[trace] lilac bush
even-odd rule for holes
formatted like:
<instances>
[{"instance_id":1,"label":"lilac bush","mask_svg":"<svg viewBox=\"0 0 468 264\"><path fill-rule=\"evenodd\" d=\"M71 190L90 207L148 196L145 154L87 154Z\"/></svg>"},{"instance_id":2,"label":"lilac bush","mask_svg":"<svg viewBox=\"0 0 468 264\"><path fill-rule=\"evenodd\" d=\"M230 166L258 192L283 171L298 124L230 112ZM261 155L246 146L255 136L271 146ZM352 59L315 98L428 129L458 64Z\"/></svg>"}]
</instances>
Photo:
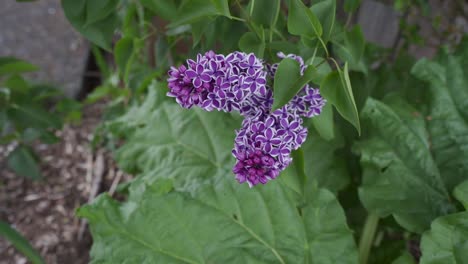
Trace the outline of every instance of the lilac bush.
<instances>
[{"instance_id":1,"label":"lilac bush","mask_svg":"<svg viewBox=\"0 0 468 264\"><path fill-rule=\"evenodd\" d=\"M187 59L187 64L177 68L171 67L169 74L168 85L170 90L167 95L175 98L178 104L187 109L196 106L208 111L216 110L227 112L237 111L244 117L241 129L237 130L232 154L237 159L233 170L237 180L241 183L247 182L251 187L260 183L264 184L278 176L292 161L291 152L299 148L306 139L307 135L307 128L303 127L302 117L309 118L320 114L321 110L325 103L318 90L306 85L301 90L289 103L279 109L273 110L273 81L278 64L269 65L254 55L236 51L227 55L217 54L212 51L208 51L204 55L198 54L196 60ZM292 58L300 63L301 75L307 67L301 57L293 54L286 55L278 52L278 58Z\"/></svg>"}]
</instances>

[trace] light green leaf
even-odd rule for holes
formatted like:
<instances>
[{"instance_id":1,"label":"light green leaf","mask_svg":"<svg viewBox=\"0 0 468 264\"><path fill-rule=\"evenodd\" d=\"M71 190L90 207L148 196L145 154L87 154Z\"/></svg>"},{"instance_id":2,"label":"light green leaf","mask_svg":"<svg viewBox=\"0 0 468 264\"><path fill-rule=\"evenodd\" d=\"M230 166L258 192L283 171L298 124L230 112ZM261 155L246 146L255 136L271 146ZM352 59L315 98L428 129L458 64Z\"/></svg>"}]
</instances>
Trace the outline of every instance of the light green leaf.
<instances>
[{"instance_id":1,"label":"light green leaf","mask_svg":"<svg viewBox=\"0 0 468 264\"><path fill-rule=\"evenodd\" d=\"M334 195L325 189L312 189L310 197L300 207L294 193L278 181L273 181L264 186L259 186L251 189L245 185L239 185L230 175L225 175L216 183L202 186L190 194L177 191L164 194L156 189L158 184L134 186L130 187L130 197L128 201L120 205L105 195L101 196L92 204L78 209L78 215L89 220L94 243L91 253L92 263L192 263L357 263L357 255L352 233L346 225L345 215Z\"/></svg>"},{"instance_id":2,"label":"light green leaf","mask_svg":"<svg viewBox=\"0 0 468 264\"><path fill-rule=\"evenodd\" d=\"M428 228L432 220L439 216L449 213L454 210L454 206L450 202L449 195L435 163L429 151L427 140L421 132L424 127L424 120L414 120L422 117L412 115L414 111L408 111L403 114L376 100L369 98L362 112L362 117L368 128L370 135L368 139L360 142L355 146L361 155L361 165L363 169L363 183L359 190L360 199L368 210L377 212L381 216L392 214L397 222L405 228L413 232L422 232ZM410 105L404 107L410 110Z\"/></svg>"},{"instance_id":3,"label":"light green leaf","mask_svg":"<svg viewBox=\"0 0 468 264\"><path fill-rule=\"evenodd\" d=\"M101 1L89 0L61 0L62 7L67 18L76 30L78 31L95 44L109 51L111 50L111 42L116 28L119 22L116 11L117 5L119 1L115 0L105 0Z\"/></svg>"},{"instance_id":4,"label":"light green leaf","mask_svg":"<svg viewBox=\"0 0 468 264\"><path fill-rule=\"evenodd\" d=\"M277 21L280 9L280 0L256 0L251 2L253 4L251 17L254 22L266 28L274 28Z\"/></svg>"},{"instance_id":5,"label":"light green leaf","mask_svg":"<svg viewBox=\"0 0 468 264\"><path fill-rule=\"evenodd\" d=\"M272 109L277 109L283 106L289 102L305 85L313 79L317 77L317 73L315 68L310 64L301 76L300 72L300 68L299 64L295 59L285 58L280 62L274 78L274 101Z\"/></svg>"},{"instance_id":6,"label":"light green leaf","mask_svg":"<svg viewBox=\"0 0 468 264\"><path fill-rule=\"evenodd\" d=\"M41 174L40 169L37 162L37 159L32 149L26 146L22 145L18 145L7 157L7 164L9 168L17 174L21 176L30 178L36 180L41 179Z\"/></svg>"},{"instance_id":7,"label":"light green leaf","mask_svg":"<svg viewBox=\"0 0 468 264\"><path fill-rule=\"evenodd\" d=\"M322 36L322 27L318 19L312 12L309 8L307 8L301 0L289 0L289 11L287 24L288 30L290 34L309 37L309 38L320 37Z\"/></svg>"},{"instance_id":8,"label":"light green leaf","mask_svg":"<svg viewBox=\"0 0 468 264\"><path fill-rule=\"evenodd\" d=\"M0 76L5 75L12 75L27 72L37 71L39 69L38 67L27 62L22 60L11 57L0 57Z\"/></svg>"},{"instance_id":9,"label":"light green leaf","mask_svg":"<svg viewBox=\"0 0 468 264\"><path fill-rule=\"evenodd\" d=\"M36 264L46 264L42 258L39 254L22 235L8 224L0 220L0 237L4 237L7 240L20 252L26 256L31 263Z\"/></svg>"},{"instance_id":10,"label":"light green leaf","mask_svg":"<svg viewBox=\"0 0 468 264\"><path fill-rule=\"evenodd\" d=\"M360 135L360 126L359 117L355 102L351 85L348 73L347 65L346 63L343 72L339 69L328 74L322 81L320 87L320 91L322 95L329 103L333 104L343 118L350 122L357 130Z\"/></svg>"},{"instance_id":11,"label":"light green leaf","mask_svg":"<svg viewBox=\"0 0 468 264\"><path fill-rule=\"evenodd\" d=\"M429 82L430 98L430 114L428 119L427 126L431 135L431 150L449 191L468 176L468 111L466 108L468 104L465 100L468 100L468 80L465 75L468 74L468 69L463 69L458 57L453 56L446 54L440 59L441 63L430 61L423 59L417 62L414 66L411 72L420 79Z\"/></svg>"},{"instance_id":12,"label":"light green leaf","mask_svg":"<svg viewBox=\"0 0 468 264\"><path fill-rule=\"evenodd\" d=\"M259 39L257 35L255 33L251 32L247 32L240 38L239 42L239 46L240 50L246 53L253 53L258 57L263 59L265 47L265 40Z\"/></svg>"}]
</instances>

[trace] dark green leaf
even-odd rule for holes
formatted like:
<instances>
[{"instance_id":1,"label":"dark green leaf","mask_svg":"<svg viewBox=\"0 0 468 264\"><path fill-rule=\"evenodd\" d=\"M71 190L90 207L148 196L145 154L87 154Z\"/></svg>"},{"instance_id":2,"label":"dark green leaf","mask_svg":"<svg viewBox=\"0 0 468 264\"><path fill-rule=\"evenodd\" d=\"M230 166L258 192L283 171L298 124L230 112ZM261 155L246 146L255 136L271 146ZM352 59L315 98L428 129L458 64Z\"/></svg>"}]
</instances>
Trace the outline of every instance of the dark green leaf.
<instances>
[{"instance_id":1,"label":"dark green leaf","mask_svg":"<svg viewBox=\"0 0 468 264\"><path fill-rule=\"evenodd\" d=\"M355 12L360 5L361 1L362 0L345 0L344 5L344 10L347 12Z\"/></svg>"},{"instance_id":2,"label":"dark green leaf","mask_svg":"<svg viewBox=\"0 0 468 264\"><path fill-rule=\"evenodd\" d=\"M253 4L251 17L254 22L267 28L274 28L275 25L278 18L279 13L280 9L280 0L256 0L251 3Z\"/></svg>"},{"instance_id":3,"label":"dark green leaf","mask_svg":"<svg viewBox=\"0 0 468 264\"><path fill-rule=\"evenodd\" d=\"M67 18L74 27L78 31L95 44L109 51L111 50L111 42L116 28L118 24L118 19L116 11L118 0L105 0L101 1L89 0L62 0L62 7ZM95 6L98 10L93 10Z\"/></svg>"},{"instance_id":4,"label":"dark green leaf","mask_svg":"<svg viewBox=\"0 0 468 264\"><path fill-rule=\"evenodd\" d=\"M335 136L334 126L333 109L331 104L327 103L323 108L321 114L313 118L312 117L312 122L320 137L327 141L332 140Z\"/></svg>"},{"instance_id":5,"label":"dark green leaf","mask_svg":"<svg viewBox=\"0 0 468 264\"><path fill-rule=\"evenodd\" d=\"M344 118L352 124L357 130L360 135L360 125L358 113L354 99L353 91L352 90L347 69L347 65L345 65L343 72L339 69L330 73L323 80L320 86L320 91L323 96L329 103L333 104L340 114Z\"/></svg>"},{"instance_id":6,"label":"dark green leaf","mask_svg":"<svg viewBox=\"0 0 468 264\"><path fill-rule=\"evenodd\" d=\"M301 148L304 152L305 166L306 176L312 178L307 180L307 184L306 191L312 188L314 181L317 182L319 187L326 188L334 192L344 189L350 181L350 175L345 156L339 153L339 149L343 148L345 143L342 135L337 131L334 139L327 141L321 138L317 132L313 127L309 127L309 130L307 139Z\"/></svg>"},{"instance_id":7,"label":"dark green leaf","mask_svg":"<svg viewBox=\"0 0 468 264\"><path fill-rule=\"evenodd\" d=\"M225 9L228 7L225 0L191 0L189 1L184 1L178 9L176 19L168 26L171 28L179 26L185 24L195 22L201 19L208 19L213 16L218 15L222 15L229 16L229 9Z\"/></svg>"},{"instance_id":8,"label":"dark green leaf","mask_svg":"<svg viewBox=\"0 0 468 264\"><path fill-rule=\"evenodd\" d=\"M283 106L289 102L305 85L317 76L316 68L311 65L305 70L301 77L299 63L293 59L287 58L281 61L276 72L274 79L274 101L272 109L277 109Z\"/></svg>"},{"instance_id":9,"label":"dark green leaf","mask_svg":"<svg viewBox=\"0 0 468 264\"><path fill-rule=\"evenodd\" d=\"M366 74L368 73L367 67L363 59L364 52L365 48L365 40L360 26L355 26L348 31L344 31L342 39L338 38L333 40L334 50L339 58L349 64L351 70L358 71L362 72Z\"/></svg>"},{"instance_id":10,"label":"dark green leaf","mask_svg":"<svg viewBox=\"0 0 468 264\"><path fill-rule=\"evenodd\" d=\"M251 32L247 32L240 38L239 42L239 46L240 50L244 52L249 53L253 52L257 57L262 58L263 58L264 54L265 46L265 41L258 38L258 37L255 33Z\"/></svg>"},{"instance_id":11,"label":"dark green leaf","mask_svg":"<svg viewBox=\"0 0 468 264\"><path fill-rule=\"evenodd\" d=\"M50 113L41 107L33 104L29 105L26 104L22 105L16 105L9 108L7 113L10 120L12 122L19 128L25 128L30 127L43 129L54 128L59 129L62 127L62 123L59 117L55 115Z\"/></svg>"},{"instance_id":12,"label":"dark green leaf","mask_svg":"<svg viewBox=\"0 0 468 264\"><path fill-rule=\"evenodd\" d=\"M453 192L454 195L456 199L460 201L462 203L466 210L468 210L468 180L465 180L465 181L458 185L456 187Z\"/></svg>"},{"instance_id":13,"label":"dark green leaf","mask_svg":"<svg viewBox=\"0 0 468 264\"><path fill-rule=\"evenodd\" d=\"M93 0L90 0L86 1L86 26L90 25L99 21L103 20L114 12L115 12L117 5L120 2L117 0L101 0L97 1ZM81 1L79 0L74 0L77 1Z\"/></svg>"},{"instance_id":14,"label":"dark green leaf","mask_svg":"<svg viewBox=\"0 0 468 264\"><path fill-rule=\"evenodd\" d=\"M226 17L230 17L229 5L228 0L210 0L214 6L215 6L219 13L220 14L226 16Z\"/></svg>"},{"instance_id":15,"label":"dark green leaf","mask_svg":"<svg viewBox=\"0 0 468 264\"><path fill-rule=\"evenodd\" d=\"M162 18L168 20L172 20L176 17L177 13L177 9L175 4L173 0L140 0L141 4L146 7L152 11L157 15Z\"/></svg>"},{"instance_id":16,"label":"dark green leaf","mask_svg":"<svg viewBox=\"0 0 468 264\"><path fill-rule=\"evenodd\" d=\"M301 0L289 0L289 11L287 24L289 33L295 35L306 36L310 38L318 37L322 37L322 27L318 18L314 15L310 9L305 6Z\"/></svg>"},{"instance_id":17,"label":"dark green leaf","mask_svg":"<svg viewBox=\"0 0 468 264\"><path fill-rule=\"evenodd\" d=\"M127 70L130 66L129 61L134 52L134 43L133 38L128 37L124 37L117 42L114 48L114 55L116 64L121 75L123 77L127 76Z\"/></svg>"},{"instance_id":18,"label":"dark green leaf","mask_svg":"<svg viewBox=\"0 0 468 264\"><path fill-rule=\"evenodd\" d=\"M435 163L429 151L429 146L424 131L424 121L420 117L414 116L410 106L405 106L400 102L395 105L396 111L379 101L369 98L362 112L362 117L368 127L368 131L372 136L356 145L361 155L361 165L363 169L363 183L359 190L360 197L367 210L376 212L382 216L392 214L400 225L413 232L422 232L428 228L432 220L441 215L446 214L454 210L454 206L450 202L449 195Z\"/></svg>"},{"instance_id":19,"label":"dark green leaf","mask_svg":"<svg viewBox=\"0 0 468 264\"><path fill-rule=\"evenodd\" d=\"M411 254L407 252L403 252L401 256L400 256L391 263L393 264L416 264L415 260Z\"/></svg>"},{"instance_id":20,"label":"dark green leaf","mask_svg":"<svg viewBox=\"0 0 468 264\"><path fill-rule=\"evenodd\" d=\"M137 183L130 187L130 196L129 201L121 205L106 196L101 196L92 204L79 209L77 214L89 220L94 243L91 253L93 263L107 262L114 263L140 263L144 261L154 263L308 263L358 263L356 250L351 231L347 228L344 212L332 193L324 189L311 190L310 198L300 205L293 192L278 181L274 181L252 189L245 185L240 185L229 175L222 175L217 183L201 186L190 194L176 191L165 194L159 190L158 183L152 185Z\"/></svg>"},{"instance_id":21,"label":"dark green leaf","mask_svg":"<svg viewBox=\"0 0 468 264\"><path fill-rule=\"evenodd\" d=\"M7 240L20 252L26 256L31 263L36 264L46 264L42 258L39 254L22 235L8 224L0 220L0 237L4 237Z\"/></svg>"},{"instance_id":22,"label":"dark green leaf","mask_svg":"<svg viewBox=\"0 0 468 264\"><path fill-rule=\"evenodd\" d=\"M37 71L38 67L27 62L22 60L11 57L0 57L0 76L3 75L12 75L27 72Z\"/></svg>"},{"instance_id":23,"label":"dark green leaf","mask_svg":"<svg viewBox=\"0 0 468 264\"><path fill-rule=\"evenodd\" d=\"M315 1L311 8L312 13L316 15L322 26L323 30L323 34L322 38L324 42L328 41L332 33L334 28L336 9L336 0L323 0L321 1Z\"/></svg>"},{"instance_id":24,"label":"dark green leaf","mask_svg":"<svg viewBox=\"0 0 468 264\"><path fill-rule=\"evenodd\" d=\"M41 179L41 174L40 169L38 165L36 157L32 149L26 146L22 145L18 145L7 157L7 164L9 168L17 174L21 176L30 178L34 180L38 180Z\"/></svg>"}]
</instances>

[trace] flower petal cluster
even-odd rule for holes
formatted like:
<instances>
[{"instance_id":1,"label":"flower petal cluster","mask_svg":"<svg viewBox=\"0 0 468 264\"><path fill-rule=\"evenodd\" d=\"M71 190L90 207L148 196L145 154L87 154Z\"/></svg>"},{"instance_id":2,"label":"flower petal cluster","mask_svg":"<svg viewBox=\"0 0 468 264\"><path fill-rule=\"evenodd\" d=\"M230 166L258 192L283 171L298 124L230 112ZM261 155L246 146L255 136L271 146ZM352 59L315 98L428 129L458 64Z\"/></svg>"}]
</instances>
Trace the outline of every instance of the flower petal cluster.
<instances>
[{"instance_id":1,"label":"flower petal cluster","mask_svg":"<svg viewBox=\"0 0 468 264\"><path fill-rule=\"evenodd\" d=\"M212 51L208 51L203 55L199 54L195 60L187 60L187 64L178 68L172 67L169 73L168 85L170 90L167 95L174 98L183 108L199 107L207 111L217 110L227 112L238 111L244 118L241 129L237 130L232 154L237 159L233 170L237 180L241 183L247 182L251 187L260 183L264 184L278 176L292 161L291 152L299 148L306 139L308 130L302 125L302 117L311 117L319 115L326 101L320 96L318 89L305 85L301 90L288 104L272 112L273 98L273 92L270 86L279 64L268 65L254 55L240 52L234 52L227 55L217 54ZM302 74L307 67L301 57L293 54L286 55L280 52L277 57L294 59L299 62Z\"/></svg>"}]
</instances>

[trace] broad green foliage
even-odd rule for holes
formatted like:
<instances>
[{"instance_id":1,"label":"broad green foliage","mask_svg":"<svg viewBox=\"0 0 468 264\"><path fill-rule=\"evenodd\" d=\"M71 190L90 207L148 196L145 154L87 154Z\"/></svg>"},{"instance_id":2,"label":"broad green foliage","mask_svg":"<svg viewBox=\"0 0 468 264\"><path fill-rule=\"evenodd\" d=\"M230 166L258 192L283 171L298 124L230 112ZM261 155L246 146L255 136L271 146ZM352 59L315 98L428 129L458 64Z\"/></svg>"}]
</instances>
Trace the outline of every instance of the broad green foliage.
<instances>
[{"instance_id":1,"label":"broad green foliage","mask_svg":"<svg viewBox=\"0 0 468 264\"><path fill-rule=\"evenodd\" d=\"M420 263L425 264L459 264L468 263L468 211L443 216L436 219L431 225L431 229L423 234L421 244L422 251L423 255ZM460 188L459 193L468 193L468 186L466 182L458 187ZM466 202L466 195L461 201L462 202Z\"/></svg>"},{"instance_id":2,"label":"broad green foliage","mask_svg":"<svg viewBox=\"0 0 468 264\"><path fill-rule=\"evenodd\" d=\"M251 12L252 20L256 23L266 28L273 28L278 20L278 16L280 11L280 7L281 1L279 0L256 0L252 2Z\"/></svg>"},{"instance_id":3,"label":"broad green foliage","mask_svg":"<svg viewBox=\"0 0 468 264\"><path fill-rule=\"evenodd\" d=\"M370 210L378 212L382 216L393 214L397 222L405 228L414 232L421 232L427 229L432 220L441 215L447 214L455 209L449 198L449 193L440 174L436 164L430 152L428 139L425 132L424 121L421 117L414 116L415 109L394 97L389 100L388 105L369 98L362 112L362 117L369 127L370 137L366 140L360 142L356 146L361 155L361 164L363 168L363 184L360 190L360 196L365 206Z\"/></svg>"},{"instance_id":4,"label":"broad green foliage","mask_svg":"<svg viewBox=\"0 0 468 264\"><path fill-rule=\"evenodd\" d=\"M21 73L34 71L38 70L38 67L22 60L17 59L12 57L0 57L0 76L4 75L17 74Z\"/></svg>"},{"instance_id":5,"label":"broad green foliage","mask_svg":"<svg viewBox=\"0 0 468 264\"><path fill-rule=\"evenodd\" d=\"M295 35L305 36L309 38L321 37L323 32L322 27L319 20L309 8L307 8L301 0L289 0L289 7L288 20L287 22L289 33Z\"/></svg>"},{"instance_id":6,"label":"broad green foliage","mask_svg":"<svg viewBox=\"0 0 468 264\"><path fill-rule=\"evenodd\" d=\"M290 263L357 263L357 254L351 232L347 227L343 211L331 193L324 189L315 189L304 204L299 204L294 192L285 187L278 181L253 189L236 184L229 175L223 175L217 183L201 186L190 194L177 191L161 194L156 191L154 186L149 185L131 190L129 200L121 205L104 195L98 198L93 204L81 208L77 213L89 220L94 239L94 244L91 254L93 263Z\"/></svg>"},{"instance_id":7,"label":"broad green foliage","mask_svg":"<svg viewBox=\"0 0 468 264\"><path fill-rule=\"evenodd\" d=\"M41 173L39 169L38 163L38 159L32 149L26 146L21 145L16 147L14 151L9 154L7 161L8 166L16 173L21 176L28 177L32 179L37 180L41 178Z\"/></svg>"},{"instance_id":8,"label":"broad green foliage","mask_svg":"<svg viewBox=\"0 0 468 264\"><path fill-rule=\"evenodd\" d=\"M37 252L21 234L6 223L0 220L0 237L3 237L10 241L17 250L26 256L31 263L36 264L44 264L45 262Z\"/></svg>"},{"instance_id":9,"label":"broad green foliage","mask_svg":"<svg viewBox=\"0 0 468 264\"><path fill-rule=\"evenodd\" d=\"M202 181L216 181L219 177L232 174L231 170L234 160L231 154L235 134L234 131L240 127L240 122L226 114L217 112L209 113L197 110L188 111L171 102L157 104L155 93L150 93L143 105L132 109L124 116L118 119L113 125L128 134L126 142L116 153L116 158L121 168L133 173L143 173L142 177L156 179L161 177L175 179L174 185L178 188L192 188Z\"/></svg>"},{"instance_id":10,"label":"broad green foliage","mask_svg":"<svg viewBox=\"0 0 468 264\"><path fill-rule=\"evenodd\" d=\"M468 85L468 69L464 68L463 64L468 58L467 54L460 56L452 55L444 53L434 62L423 59L416 64L412 69L412 73L421 79L429 82L428 88L431 94L429 120L426 124L431 135L431 149L434 155L435 160L446 183L449 190L453 188L462 180L468 178Z\"/></svg>"}]
</instances>

